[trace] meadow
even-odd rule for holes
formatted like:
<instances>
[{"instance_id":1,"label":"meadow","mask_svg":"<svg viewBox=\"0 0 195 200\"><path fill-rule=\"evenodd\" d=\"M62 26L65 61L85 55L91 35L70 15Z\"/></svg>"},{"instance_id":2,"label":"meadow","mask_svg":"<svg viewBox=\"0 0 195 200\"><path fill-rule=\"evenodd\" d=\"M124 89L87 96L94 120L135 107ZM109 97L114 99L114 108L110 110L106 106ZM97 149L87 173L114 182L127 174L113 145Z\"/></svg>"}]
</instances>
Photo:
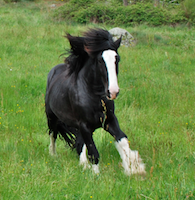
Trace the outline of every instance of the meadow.
<instances>
[{"instance_id":1,"label":"meadow","mask_svg":"<svg viewBox=\"0 0 195 200\"><path fill-rule=\"evenodd\" d=\"M100 128L94 134L94 139L100 154L100 175L94 175L90 169L83 171L78 159L76 152L71 150L63 141L57 139L57 157L49 156L49 139L44 108L44 99L47 75L51 68L59 63L63 62L64 56L59 57L70 46L64 36L67 31L74 35L79 35L90 27L99 27L109 29L114 27L94 24L85 25L71 24L53 21L50 17L53 11L46 2L5 4L0 0L0 147L0 200L29 200L33 199L40 200L60 199L83 200L91 199L98 200L111 200L118 199L122 200L137 199L145 200L149 199L162 200L167 199L172 200L195 199L195 72L195 27L188 28L184 25L173 27L149 27L144 25L133 27L124 27L137 39L137 45L133 47L120 47L119 52L121 59L119 67L119 78L120 93L115 103L117 116L122 130L127 134L130 141L130 149L138 150L146 166L147 176L141 177L136 175L126 176L123 172L120 157L115 147L113 138Z\"/></svg>"}]
</instances>

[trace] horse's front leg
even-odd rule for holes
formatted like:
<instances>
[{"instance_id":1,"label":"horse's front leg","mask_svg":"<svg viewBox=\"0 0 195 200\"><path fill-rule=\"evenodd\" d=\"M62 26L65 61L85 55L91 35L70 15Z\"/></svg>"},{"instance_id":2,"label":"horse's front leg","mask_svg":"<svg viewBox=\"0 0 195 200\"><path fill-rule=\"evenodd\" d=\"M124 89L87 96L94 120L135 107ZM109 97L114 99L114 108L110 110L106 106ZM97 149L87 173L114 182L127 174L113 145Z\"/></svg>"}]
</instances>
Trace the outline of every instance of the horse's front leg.
<instances>
[{"instance_id":1,"label":"horse's front leg","mask_svg":"<svg viewBox=\"0 0 195 200\"><path fill-rule=\"evenodd\" d=\"M85 153L87 147L88 153L88 158L89 160L92 164L92 169L96 175L97 174L99 173L99 154L96 147L94 142L92 136L93 131L88 128L86 124L83 123L80 127L80 131L84 142L82 149L82 151L80 155L80 162L82 165L81 160L82 159L84 158L84 162L86 162Z\"/></svg>"},{"instance_id":2,"label":"horse's front leg","mask_svg":"<svg viewBox=\"0 0 195 200\"><path fill-rule=\"evenodd\" d=\"M129 175L138 173L143 175L146 173L145 170L145 166L142 162L142 160L138 153L138 151L132 151L129 146L129 142L126 135L120 129L118 121L114 113L110 119L108 119L108 122L106 126L107 127L107 131L116 139L115 145L119 153L122 160L122 165L126 174Z\"/></svg>"},{"instance_id":3,"label":"horse's front leg","mask_svg":"<svg viewBox=\"0 0 195 200\"><path fill-rule=\"evenodd\" d=\"M86 153L87 153L87 148L85 144L82 136L80 132L78 132L76 140L76 149L79 156L79 164L82 165L84 170L87 168L90 168L90 165L89 165Z\"/></svg>"}]
</instances>

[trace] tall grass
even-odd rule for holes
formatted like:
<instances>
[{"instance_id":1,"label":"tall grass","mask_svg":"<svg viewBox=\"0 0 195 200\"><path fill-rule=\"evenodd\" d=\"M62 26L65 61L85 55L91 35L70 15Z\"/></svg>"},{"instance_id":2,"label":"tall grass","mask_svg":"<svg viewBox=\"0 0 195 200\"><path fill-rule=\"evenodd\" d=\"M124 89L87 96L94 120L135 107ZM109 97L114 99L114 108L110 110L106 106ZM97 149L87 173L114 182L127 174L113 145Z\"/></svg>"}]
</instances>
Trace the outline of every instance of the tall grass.
<instances>
[{"instance_id":1,"label":"tall grass","mask_svg":"<svg viewBox=\"0 0 195 200\"><path fill-rule=\"evenodd\" d=\"M44 98L47 74L52 67L64 60L60 56L69 46L63 35L67 32L78 35L88 27L54 22L48 18L52 10L43 3L36 4L32 3L3 5L0 8L0 105L0 200L12 199L118 199L195 199L195 183L195 119L194 114L195 84L194 80L195 74L195 33L194 28L178 27L174 28L168 27L155 28L143 26L126 28L137 38L137 45L132 48L121 47L119 51L121 58L119 76L120 94L116 102L116 113L122 129L129 136L131 149L138 149L140 154L146 163L147 175L144 179L138 176L125 176L120 162L120 158L114 146L114 139L100 128L95 132L94 139L101 156L100 163L101 172L99 176L94 175L90 170L83 171L78 164L78 158L76 152L69 149L61 140L57 140L57 157L51 157L48 153L49 138L47 134L47 128L44 110Z\"/></svg>"}]
</instances>

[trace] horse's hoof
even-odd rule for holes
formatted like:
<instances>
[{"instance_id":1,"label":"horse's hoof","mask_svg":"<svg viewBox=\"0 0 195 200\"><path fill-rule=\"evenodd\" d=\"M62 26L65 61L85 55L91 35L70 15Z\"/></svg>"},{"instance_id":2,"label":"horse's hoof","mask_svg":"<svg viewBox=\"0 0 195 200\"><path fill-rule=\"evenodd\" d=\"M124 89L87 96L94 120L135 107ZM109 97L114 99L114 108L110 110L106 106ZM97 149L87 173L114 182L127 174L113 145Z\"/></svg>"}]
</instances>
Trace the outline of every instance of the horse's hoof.
<instances>
[{"instance_id":1,"label":"horse's hoof","mask_svg":"<svg viewBox=\"0 0 195 200\"><path fill-rule=\"evenodd\" d=\"M92 169L94 173L98 175L100 173L99 169L99 165L97 164L92 164Z\"/></svg>"}]
</instances>

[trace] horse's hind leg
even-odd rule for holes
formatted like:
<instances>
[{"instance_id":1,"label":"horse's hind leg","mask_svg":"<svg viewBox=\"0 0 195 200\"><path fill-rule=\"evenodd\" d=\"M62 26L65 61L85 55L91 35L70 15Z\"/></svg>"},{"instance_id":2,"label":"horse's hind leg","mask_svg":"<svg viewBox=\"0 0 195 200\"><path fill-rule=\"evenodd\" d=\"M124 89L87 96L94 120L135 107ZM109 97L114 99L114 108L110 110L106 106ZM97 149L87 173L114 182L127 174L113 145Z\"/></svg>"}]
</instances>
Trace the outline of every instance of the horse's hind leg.
<instances>
[{"instance_id":1,"label":"horse's hind leg","mask_svg":"<svg viewBox=\"0 0 195 200\"><path fill-rule=\"evenodd\" d=\"M56 144L55 144L57 137L58 132L57 127L57 120L58 120L56 116L53 113L47 106L46 108L46 112L48 125L49 131L50 140L49 151L50 155L55 155L56 153Z\"/></svg>"},{"instance_id":2,"label":"horse's hind leg","mask_svg":"<svg viewBox=\"0 0 195 200\"><path fill-rule=\"evenodd\" d=\"M56 153L56 145L55 141L56 143L57 133L53 132L52 132L48 135L50 135L50 140L49 151L50 155L55 155Z\"/></svg>"}]
</instances>

